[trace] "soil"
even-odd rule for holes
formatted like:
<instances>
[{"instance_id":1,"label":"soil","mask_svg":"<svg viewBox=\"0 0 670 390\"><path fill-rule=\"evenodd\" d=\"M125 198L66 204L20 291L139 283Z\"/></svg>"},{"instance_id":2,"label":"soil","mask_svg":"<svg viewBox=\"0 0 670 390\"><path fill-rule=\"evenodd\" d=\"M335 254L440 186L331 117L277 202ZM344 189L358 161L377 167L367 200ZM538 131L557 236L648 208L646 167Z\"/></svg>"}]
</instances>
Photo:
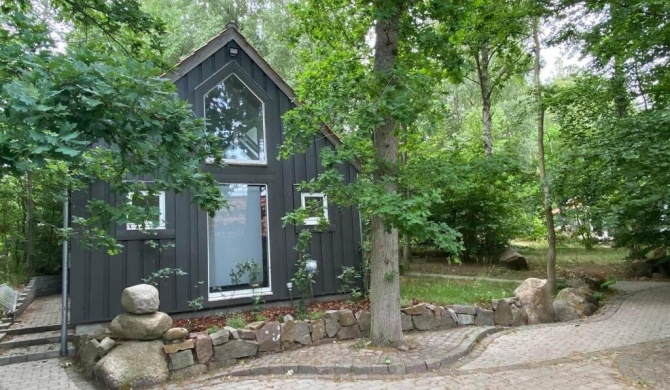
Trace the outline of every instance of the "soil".
<instances>
[{"instance_id":1,"label":"soil","mask_svg":"<svg viewBox=\"0 0 670 390\"><path fill-rule=\"evenodd\" d=\"M191 332L202 332L215 327L219 329L223 328L226 324L227 319L234 316L242 315L246 323L250 323L262 319L265 321L281 321L286 314L298 319L297 310L296 306L283 306L281 307L264 308L257 312L251 311L247 311L239 313L233 313L226 315L211 315L203 317L175 320L173 326L186 328ZM328 301L316 301L308 304L306 318L310 318L314 319L319 318L326 310L334 310L349 309L355 312L364 310L369 312L370 306L370 301L365 299L354 301L346 300Z\"/></svg>"}]
</instances>

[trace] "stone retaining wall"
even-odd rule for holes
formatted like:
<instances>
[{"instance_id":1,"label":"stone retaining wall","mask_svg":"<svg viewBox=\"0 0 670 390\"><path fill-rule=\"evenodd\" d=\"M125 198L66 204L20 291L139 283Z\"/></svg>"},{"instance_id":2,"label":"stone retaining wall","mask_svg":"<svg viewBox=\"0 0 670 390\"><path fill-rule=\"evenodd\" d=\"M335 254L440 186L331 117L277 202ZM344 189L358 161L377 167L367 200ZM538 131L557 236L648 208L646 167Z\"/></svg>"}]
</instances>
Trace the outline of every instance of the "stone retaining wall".
<instances>
[{"instance_id":1,"label":"stone retaining wall","mask_svg":"<svg viewBox=\"0 0 670 390\"><path fill-rule=\"evenodd\" d=\"M337 341L361 338L370 331L371 314L363 311L354 313L350 310L326 311L322 318L313 320L295 320L290 316L286 316L282 322L254 322L241 329L226 327L210 334L205 332L188 334L185 338L173 341L165 341L164 351L169 363L170 377L175 380L236 364L238 360L256 356L266 352L275 352L303 346L315 345ZM427 304L419 304L402 310L401 317L403 331L416 330L420 331L453 328L458 326L473 325L494 326L494 311L471 306L451 306L446 308Z\"/></svg>"},{"instance_id":2,"label":"stone retaining wall","mask_svg":"<svg viewBox=\"0 0 670 390\"><path fill-rule=\"evenodd\" d=\"M61 293L62 289L62 275L50 275L48 276L38 276L31 279L35 281L36 296L43 296L48 295L57 294Z\"/></svg>"},{"instance_id":3,"label":"stone retaining wall","mask_svg":"<svg viewBox=\"0 0 670 390\"><path fill-rule=\"evenodd\" d=\"M24 288L19 295L16 309L11 316L14 321L19 315L23 313L28 306L34 301L36 297L60 293L61 292L62 280L60 275L52 275L50 276L40 276L32 277L29 282Z\"/></svg>"},{"instance_id":4,"label":"stone retaining wall","mask_svg":"<svg viewBox=\"0 0 670 390\"><path fill-rule=\"evenodd\" d=\"M20 293L18 298L17 303L16 309L12 315L12 320L16 320L34 300L36 296L35 278L31 278L29 282Z\"/></svg>"}]
</instances>

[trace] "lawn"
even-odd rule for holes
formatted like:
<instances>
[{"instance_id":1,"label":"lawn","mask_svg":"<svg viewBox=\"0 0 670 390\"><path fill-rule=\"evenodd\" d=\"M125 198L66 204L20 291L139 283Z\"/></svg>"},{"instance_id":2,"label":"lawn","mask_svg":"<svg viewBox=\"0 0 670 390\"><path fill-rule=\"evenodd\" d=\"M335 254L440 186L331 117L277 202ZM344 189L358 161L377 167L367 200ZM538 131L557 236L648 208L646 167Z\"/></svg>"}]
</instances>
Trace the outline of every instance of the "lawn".
<instances>
[{"instance_id":1,"label":"lawn","mask_svg":"<svg viewBox=\"0 0 670 390\"><path fill-rule=\"evenodd\" d=\"M401 280L400 288L401 292L401 303L403 307L411 305L414 300L442 305L461 304L468 305L481 304L486 305L490 304L491 299L497 299L512 296L514 289L520 284L515 282L494 282L482 280L465 280L449 279L437 277L423 277L403 276Z\"/></svg>"},{"instance_id":2,"label":"lawn","mask_svg":"<svg viewBox=\"0 0 670 390\"><path fill-rule=\"evenodd\" d=\"M512 245L525 257L530 269L526 271L516 271L508 270L503 266L478 263L449 264L444 257L426 256L416 255L409 267L409 272L475 276L517 280L521 280L531 277L546 278L546 258L547 248L546 243L522 241L515 241ZM624 259L627 253L625 249L618 249L600 246L588 251L575 243L562 245L557 248L557 273L559 277L565 277L571 271L582 272L609 280L620 280L625 278L626 263Z\"/></svg>"}]
</instances>

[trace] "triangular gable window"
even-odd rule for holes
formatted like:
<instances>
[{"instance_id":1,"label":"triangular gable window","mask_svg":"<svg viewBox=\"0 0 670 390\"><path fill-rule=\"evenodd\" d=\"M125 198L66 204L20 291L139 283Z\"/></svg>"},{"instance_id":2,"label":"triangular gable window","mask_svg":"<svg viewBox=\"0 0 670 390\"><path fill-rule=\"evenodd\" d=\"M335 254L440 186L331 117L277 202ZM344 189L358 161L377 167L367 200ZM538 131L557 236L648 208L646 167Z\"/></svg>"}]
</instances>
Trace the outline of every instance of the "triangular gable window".
<instances>
[{"instance_id":1,"label":"triangular gable window","mask_svg":"<svg viewBox=\"0 0 670 390\"><path fill-rule=\"evenodd\" d=\"M223 144L225 161L231 163L266 163L265 127L264 122L264 104L236 75L232 74L218 84L204 96L205 114L207 129L217 135Z\"/></svg>"}]
</instances>

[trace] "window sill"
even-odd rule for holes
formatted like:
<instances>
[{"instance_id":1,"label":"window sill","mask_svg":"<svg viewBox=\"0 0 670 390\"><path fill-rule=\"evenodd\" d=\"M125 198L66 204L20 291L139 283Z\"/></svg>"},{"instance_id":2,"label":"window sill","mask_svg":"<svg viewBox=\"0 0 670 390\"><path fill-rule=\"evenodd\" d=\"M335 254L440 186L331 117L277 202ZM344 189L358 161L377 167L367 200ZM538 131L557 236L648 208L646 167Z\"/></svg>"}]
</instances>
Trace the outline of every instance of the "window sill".
<instances>
[{"instance_id":1,"label":"window sill","mask_svg":"<svg viewBox=\"0 0 670 390\"><path fill-rule=\"evenodd\" d=\"M265 167L268 166L267 161L259 161L237 160L231 160L225 159L221 161L227 166L261 166ZM214 158L207 158L206 161L207 164L214 165L215 163Z\"/></svg>"},{"instance_id":2,"label":"window sill","mask_svg":"<svg viewBox=\"0 0 670 390\"><path fill-rule=\"evenodd\" d=\"M273 293L270 287L262 287L254 290L250 289L231 291L212 293L209 294L208 299L211 302L227 300L242 298L251 298L257 296L263 296L272 295Z\"/></svg>"}]
</instances>

